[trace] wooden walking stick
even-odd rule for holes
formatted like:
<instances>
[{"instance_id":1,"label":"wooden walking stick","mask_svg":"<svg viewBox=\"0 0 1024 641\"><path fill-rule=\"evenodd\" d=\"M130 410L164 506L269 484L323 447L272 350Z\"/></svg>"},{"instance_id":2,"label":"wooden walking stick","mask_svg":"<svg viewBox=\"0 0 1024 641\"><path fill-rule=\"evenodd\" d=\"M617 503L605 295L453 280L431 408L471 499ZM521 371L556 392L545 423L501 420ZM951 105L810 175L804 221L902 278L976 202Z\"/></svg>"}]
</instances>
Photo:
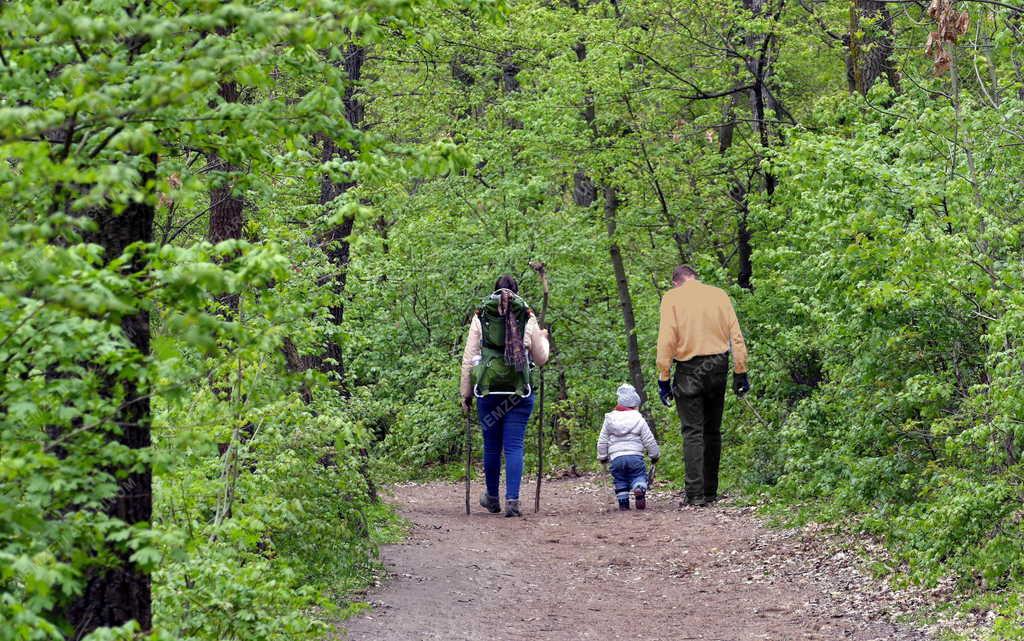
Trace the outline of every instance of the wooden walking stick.
<instances>
[{"instance_id":1,"label":"wooden walking stick","mask_svg":"<svg viewBox=\"0 0 1024 641\"><path fill-rule=\"evenodd\" d=\"M544 404L545 395L544 374L545 368L541 366L540 372L539 410L537 424L537 464L536 487L534 507L534 513L539 513L543 467ZM531 261L530 266L538 275L542 282L543 290L542 308L538 320L538 324L542 330L545 326L544 323L549 301L549 286L544 263L539 261Z\"/></svg>"},{"instance_id":2,"label":"wooden walking stick","mask_svg":"<svg viewBox=\"0 0 1024 641\"><path fill-rule=\"evenodd\" d=\"M466 453L465 484L465 509L466 515L470 515L471 495L471 480L470 480L472 460L472 428L471 409L465 412L465 449Z\"/></svg>"}]
</instances>

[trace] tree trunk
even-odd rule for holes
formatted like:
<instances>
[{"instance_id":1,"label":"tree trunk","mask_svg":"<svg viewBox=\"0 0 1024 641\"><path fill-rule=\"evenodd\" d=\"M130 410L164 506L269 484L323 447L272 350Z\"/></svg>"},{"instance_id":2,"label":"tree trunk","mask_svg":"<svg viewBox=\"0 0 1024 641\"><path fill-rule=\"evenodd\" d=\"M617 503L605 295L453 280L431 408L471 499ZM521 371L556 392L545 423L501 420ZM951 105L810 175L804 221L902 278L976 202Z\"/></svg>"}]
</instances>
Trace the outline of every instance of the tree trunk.
<instances>
[{"instance_id":1,"label":"tree trunk","mask_svg":"<svg viewBox=\"0 0 1024 641\"><path fill-rule=\"evenodd\" d=\"M207 238L213 244L224 240L240 238L243 222L243 213L244 203L243 199L233 195L233 185L229 182L211 189L210 198L210 215ZM227 103L238 103L240 96L240 92L236 81L220 82L218 95ZM229 174L237 172L239 168L221 160L215 151L208 154L209 168Z\"/></svg>"},{"instance_id":2,"label":"tree trunk","mask_svg":"<svg viewBox=\"0 0 1024 641\"><path fill-rule=\"evenodd\" d=\"M118 562L114 567L92 570L86 575L84 591L67 606L66 617L73 630L72 639L81 639L98 628L118 626L134 620L144 632L149 630L152 622L151 601L151 580L149 574L128 560L133 550L120 546L114 549ZM129 245L136 242L151 242L153 238L154 205L149 201L130 204L119 216L108 210L101 210L94 215L98 228L90 240L103 247L105 260L110 261L120 256ZM119 432L110 436L127 447L136 450L147 449L151 443L151 422L150 391L144 377L108 381L109 388L120 386L124 392L124 399L115 417ZM147 462L141 470L119 480L117 493L106 503L106 513L131 525L150 522L152 515L152 480L151 469ZM143 310L122 318L121 325L123 332L134 348L144 357L150 353L150 320L148 311ZM146 269L145 258L137 256L125 270L136 273ZM142 185L154 180L157 158L151 157L154 167L142 174Z\"/></svg>"},{"instance_id":3,"label":"tree trunk","mask_svg":"<svg viewBox=\"0 0 1024 641\"><path fill-rule=\"evenodd\" d=\"M520 68L514 60L513 52L507 51L501 54L498 58L499 69L501 73L500 80L501 88L504 93L513 93L520 90L520 84L517 77Z\"/></svg>"},{"instance_id":4,"label":"tree trunk","mask_svg":"<svg viewBox=\"0 0 1024 641\"><path fill-rule=\"evenodd\" d=\"M619 202L615 187L604 186L605 204L605 220L611 260L615 276L618 295L622 312L627 341L628 364L630 379L642 402L642 412L652 430L656 433L656 424L646 404L645 382L642 371L636 334L636 325L632 300L621 251L616 239L617 217Z\"/></svg>"},{"instance_id":5,"label":"tree trunk","mask_svg":"<svg viewBox=\"0 0 1024 641\"><path fill-rule=\"evenodd\" d=\"M344 321L344 296L347 280L347 271L350 261L350 239L355 223L354 214L349 214L320 238L326 255L334 270L332 289L335 295L335 302L329 309L333 325L340 329ZM354 129L361 129L364 123L365 109L356 92L366 58L366 49L362 45L350 44L345 49L343 64L348 81L343 99L346 120ZM340 395L347 399L350 395L345 376L344 354L337 341L331 340L325 345L323 353L316 361L320 371L332 375ZM335 182L326 174L322 177L319 204L326 209L329 205L356 185L354 181ZM324 136L321 160L325 163L337 158L354 161L354 154L349 150L340 148L333 139ZM368 497L373 503L378 501L377 490L369 472L369 455L366 447L359 450L360 458L360 472L366 483Z\"/></svg>"},{"instance_id":6,"label":"tree trunk","mask_svg":"<svg viewBox=\"0 0 1024 641\"><path fill-rule=\"evenodd\" d=\"M846 61L848 86L851 93L855 92L865 95L883 73L894 90L900 91L898 72L892 60L893 48L893 19L885 3L877 0L850 0L850 24L849 31L844 38L848 47Z\"/></svg>"},{"instance_id":7,"label":"tree trunk","mask_svg":"<svg viewBox=\"0 0 1024 641\"><path fill-rule=\"evenodd\" d=\"M207 240L214 244L227 240L241 238L244 221L244 199L233 194L234 186L230 178L223 183L210 189L210 214L207 233ZM222 160L215 151L207 154L208 168L230 175L237 173L239 168ZM239 100L240 92L236 81L220 82L218 93L226 103L235 103ZM218 301L230 312L231 316L237 314L239 299L237 294L226 294L218 297Z\"/></svg>"},{"instance_id":8,"label":"tree trunk","mask_svg":"<svg viewBox=\"0 0 1024 641\"><path fill-rule=\"evenodd\" d=\"M739 177L734 177L728 195L735 205L738 216L737 225L737 253L739 265L737 280L737 284L746 289L751 290L752 264L752 256L751 235L748 224L749 210L747 199L747 188ZM733 143L736 121L735 110L738 105L739 95L734 93L727 103L723 116L723 124L719 129L719 153L723 155L729 151Z\"/></svg>"},{"instance_id":9,"label":"tree trunk","mask_svg":"<svg viewBox=\"0 0 1024 641\"><path fill-rule=\"evenodd\" d=\"M737 251L739 266L737 278L737 285L749 291L753 291L752 278L753 269L752 262L752 255L751 234L748 221L749 217L749 207L744 194L737 194L737 201L739 212L739 218L737 226Z\"/></svg>"},{"instance_id":10,"label":"tree trunk","mask_svg":"<svg viewBox=\"0 0 1024 641\"><path fill-rule=\"evenodd\" d=\"M335 302L329 308L332 324L341 329L344 321L344 305L343 298L347 279L347 269L350 259L350 244L349 240L354 224L354 216L349 215L343 218L340 224L330 229L320 239L326 255L334 270L331 280L332 290L335 296ZM349 394L345 379L344 355L337 341L329 340L319 357L315 359L316 366L320 371L333 376L333 380L340 394L347 398Z\"/></svg>"},{"instance_id":11,"label":"tree trunk","mask_svg":"<svg viewBox=\"0 0 1024 641\"><path fill-rule=\"evenodd\" d=\"M334 268L332 288L336 298L329 311L334 325L339 328L344 324L344 295L350 258L350 238L354 225L354 214L343 217L339 224L331 228L319 239L329 261ZM362 45L351 44L346 47L343 63L348 79L343 101L347 121L354 129L361 129L364 119L364 107L356 92L366 55L366 49ZM349 394L345 379L344 356L339 344L332 340L325 347L317 362L318 368L323 372L333 376L340 394L346 398ZM326 209L335 200L355 186L354 181L335 182L326 173L321 179L319 204ZM326 163L337 158L353 161L354 157L351 151L339 147L333 139L323 135L321 161Z\"/></svg>"},{"instance_id":12,"label":"tree trunk","mask_svg":"<svg viewBox=\"0 0 1024 641\"><path fill-rule=\"evenodd\" d=\"M636 334L636 326L632 300L621 251L616 239L617 217L619 203L616 188L604 185L606 231L609 239L609 248L627 339L627 360L631 380L642 402L642 413L652 430L656 433L656 423L645 402L647 398L642 371ZM596 199L596 190L592 181L581 168L574 173L574 187L573 194L575 204L582 207L590 207ZM592 91L588 89L585 94L584 108L580 115L597 138L596 115ZM586 42L580 41L574 46L578 62L585 61L587 54ZM619 16L619 7L615 5L616 15Z\"/></svg>"},{"instance_id":13,"label":"tree trunk","mask_svg":"<svg viewBox=\"0 0 1024 641\"><path fill-rule=\"evenodd\" d=\"M771 135L766 113L766 89L764 83L764 69L758 69L753 88L751 90L751 105L754 117L754 123L760 144L760 149L757 159L759 167L764 156L770 148ZM762 169L759 171L763 175L765 191L768 196L772 196L775 190L776 182L775 176L769 171Z\"/></svg>"},{"instance_id":14,"label":"tree trunk","mask_svg":"<svg viewBox=\"0 0 1024 641\"><path fill-rule=\"evenodd\" d=\"M768 118L768 109L776 112L779 108L771 94L767 84L772 68L774 32L762 33L748 33L744 38L748 51L752 52L746 61L747 68L752 77L751 88L749 92L750 104L753 116L754 130L758 137L759 147L754 160L763 179L765 193L770 201L776 186L776 178L772 172L763 168L762 162L771 145L771 128ZM745 288L751 289L752 267L752 234L749 227L749 214L748 189L737 179L731 191L731 196L737 204L739 215L737 226L737 247L740 264L737 282ZM756 17L765 14L765 0L744 0L744 5ZM731 131L729 137L731 143L732 135Z\"/></svg>"}]
</instances>

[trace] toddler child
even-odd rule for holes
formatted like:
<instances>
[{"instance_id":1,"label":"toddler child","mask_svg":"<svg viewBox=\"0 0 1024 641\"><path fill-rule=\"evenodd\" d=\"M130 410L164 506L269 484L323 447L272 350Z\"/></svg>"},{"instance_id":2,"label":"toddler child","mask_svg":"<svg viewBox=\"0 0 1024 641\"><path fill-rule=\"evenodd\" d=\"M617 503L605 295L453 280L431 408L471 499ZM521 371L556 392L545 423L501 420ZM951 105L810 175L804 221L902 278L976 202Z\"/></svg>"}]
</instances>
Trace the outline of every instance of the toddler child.
<instances>
[{"instance_id":1,"label":"toddler child","mask_svg":"<svg viewBox=\"0 0 1024 641\"><path fill-rule=\"evenodd\" d=\"M643 510L646 506L645 496L648 486L648 478L643 456L645 450L654 464L660 456L659 446L645 419L637 409L641 402L635 388L627 383L617 388L618 405L615 410L606 414L597 445L597 457L602 464L610 462L610 469L620 510L629 510L629 495L632 490L635 497L636 509Z\"/></svg>"}]
</instances>

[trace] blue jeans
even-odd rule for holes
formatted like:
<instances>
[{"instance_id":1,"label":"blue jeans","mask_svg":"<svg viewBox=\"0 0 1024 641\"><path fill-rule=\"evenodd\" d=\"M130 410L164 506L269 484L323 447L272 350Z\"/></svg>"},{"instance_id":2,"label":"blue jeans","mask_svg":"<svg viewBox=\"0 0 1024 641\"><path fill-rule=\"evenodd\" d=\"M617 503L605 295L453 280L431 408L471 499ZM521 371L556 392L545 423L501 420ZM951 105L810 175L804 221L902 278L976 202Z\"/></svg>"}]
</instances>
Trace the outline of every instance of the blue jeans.
<instances>
[{"instance_id":1,"label":"blue jeans","mask_svg":"<svg viewBox=\"0 0 1024 641\"><path fill-rule=\"evenodd\" d=\"M624 455L611 460L610 471L613 478L615 492L619 498L628 497L629 492L637 488L647 489L648 478L643 455Z\"/></svg>"},{"instance_id":2,"label":"blue jeans","mask_svg":"<svg viewBox=\"0 0 1024 641\"><path fill-rule=\"evenodd\" d=\"M518 499L523 468L524 448L524 441L527 424L534 405L534 396L522 397L515 395L498 395L492 394L477 399L478 416L483 435L484 463L484 472L487 494L498 498L500 480L501 458L504 451L506 469L506 499Z\"/></svg>"}]
</instances>

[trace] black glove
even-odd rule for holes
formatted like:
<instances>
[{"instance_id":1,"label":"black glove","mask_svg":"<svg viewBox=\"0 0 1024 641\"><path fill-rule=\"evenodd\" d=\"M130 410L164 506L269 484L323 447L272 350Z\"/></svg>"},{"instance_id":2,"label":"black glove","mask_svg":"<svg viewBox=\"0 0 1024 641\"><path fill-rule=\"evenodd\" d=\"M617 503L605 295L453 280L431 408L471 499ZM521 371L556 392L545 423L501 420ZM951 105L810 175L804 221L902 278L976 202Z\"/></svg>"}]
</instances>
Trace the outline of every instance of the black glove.
<instances>
[{"instance_id":1,"label":"black glove","mask_svg":"<svg viewBox=\"0 0 1024 641\"><path fill-rule=\"evenodd\" d=\"M674 397L671 387L670 381L666 380L658 380L660 401L666 406L671 406L671 401Z\"/></svg>"},{"instance_id":2,"label":"black glove","mask_svg":"<svg viewBox=\"0 0 1024 641\"><path fill-rule=\"evenodd\" d=\"M464 414L469 414L472 410L473 396L468 396L461 399L460 404L461 409Z\"/></svg>"},{"instance_id":3,"label":"black glove","mask_svg":"<svg viewBox=\"0 0 1024 641\"><path fill-rule=\"evenodd\" d=\"M606 456L605 458L599 458L598 461L603 465L604 465L608 464L609 460Z\"/></svg>"},{"instance_id":4,"label":"black glove","mask_svg":"<svg viewBox=\"0 0 1024 641\"><path fill-rule=\"evenodd\" d=\"M739 397L744 396L750 389L749 381L747 373L733 373L733 386L735 394Z\"/></svg>"}]
</instances>

